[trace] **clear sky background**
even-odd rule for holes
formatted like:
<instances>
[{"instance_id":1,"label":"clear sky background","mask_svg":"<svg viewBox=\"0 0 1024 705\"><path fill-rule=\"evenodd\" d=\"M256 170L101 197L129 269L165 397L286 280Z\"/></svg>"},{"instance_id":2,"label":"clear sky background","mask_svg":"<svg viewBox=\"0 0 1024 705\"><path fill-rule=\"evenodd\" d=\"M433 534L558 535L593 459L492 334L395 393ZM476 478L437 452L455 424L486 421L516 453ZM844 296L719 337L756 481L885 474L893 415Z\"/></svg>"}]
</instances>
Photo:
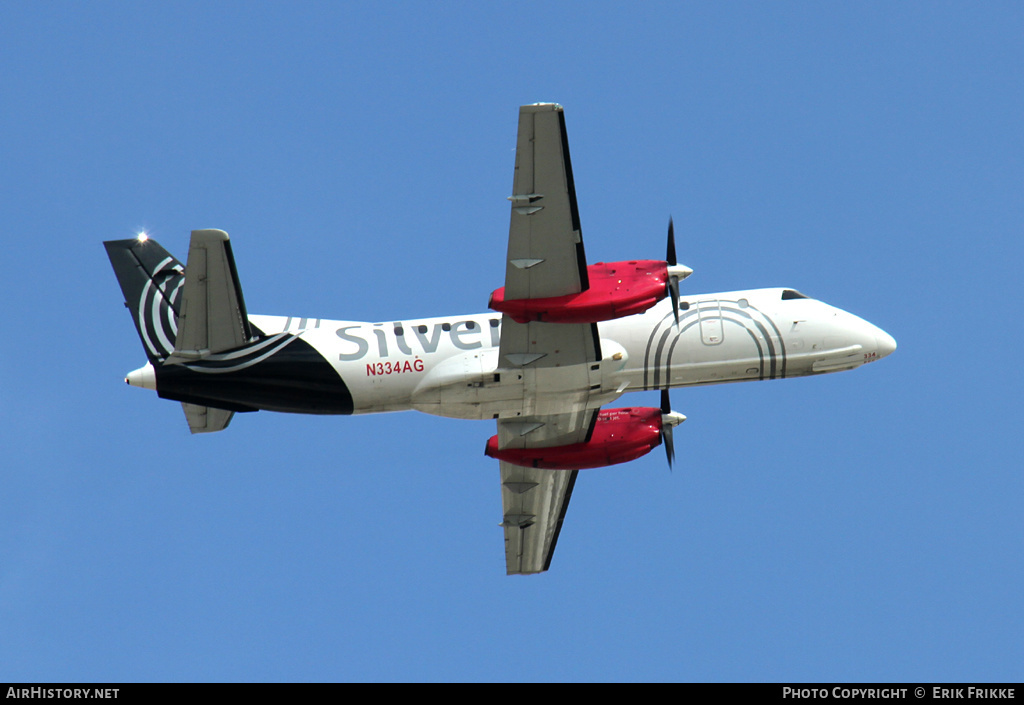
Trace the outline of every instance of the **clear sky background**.
<instances>
[{"instance_id":1,"label":"clear sky background","mask_svg":"<svg viewBox=\"0 0 1024 705\"><path fill-rule=\"evenodd\" d=\"M1024 8L1019 2L659 3L11 2L0 10L0 227L5 265L0 294L0 681L341 680L1020 681L1024 672L1024 486L1020 288L1024 227ZM681 261L694 268L684 294L785 285L860 315L894 335L900 347L890 358L852 372L794 380L675 390L672 404L690 419L675 432L678 466L670 473L660 449L635 463L581 472L550 572L535 577L505 577L497 464L481 453L494 425L407 414L322 418L266 413L238 415L225 433L191 438L180 407L121 381L146 360L100 242L146 231L183 259L191 228L220 228L230 232L250 312L372 321L480 312L503 278L518 105L540 100L564 104L587 253L591 261L663 256L667 217L675 216ZM656 393L625 396L620 405L657 405Z\"/></svg>"}]
</instances>

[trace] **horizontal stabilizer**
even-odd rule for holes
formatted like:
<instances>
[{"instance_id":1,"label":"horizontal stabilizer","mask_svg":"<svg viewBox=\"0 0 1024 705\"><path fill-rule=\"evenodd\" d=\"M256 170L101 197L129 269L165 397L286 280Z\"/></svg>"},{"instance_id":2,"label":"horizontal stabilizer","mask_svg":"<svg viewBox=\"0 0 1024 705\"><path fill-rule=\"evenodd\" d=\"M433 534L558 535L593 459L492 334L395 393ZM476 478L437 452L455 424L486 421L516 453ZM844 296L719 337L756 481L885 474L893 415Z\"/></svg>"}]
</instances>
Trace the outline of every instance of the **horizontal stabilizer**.
<instances>
[{"instance_id":1,"label":"horizontal stabilizer","mask_svg":"<svg viewBox=\"0 0 1024 705\"><path fill-rule=\"evenodd\" d=\"M225 429L232 419L235 412L211 407L201 406L189 403L181 403L192 434L216 432Z\"/></svg>"},{"instance_id":2,"label":"horizontal stabilizer","mask_svg":"<svg viewBox=\"0 0 1024 705\"><path fill-rule=\"evenodd\" d=\"M177 336L173 352L166 363L173 364L198 360L213 354L235 349L251 341L253 337L249 323L228 235L222 230L197 230L192 233L177 324Z\"/></svg>"}]
</instances>

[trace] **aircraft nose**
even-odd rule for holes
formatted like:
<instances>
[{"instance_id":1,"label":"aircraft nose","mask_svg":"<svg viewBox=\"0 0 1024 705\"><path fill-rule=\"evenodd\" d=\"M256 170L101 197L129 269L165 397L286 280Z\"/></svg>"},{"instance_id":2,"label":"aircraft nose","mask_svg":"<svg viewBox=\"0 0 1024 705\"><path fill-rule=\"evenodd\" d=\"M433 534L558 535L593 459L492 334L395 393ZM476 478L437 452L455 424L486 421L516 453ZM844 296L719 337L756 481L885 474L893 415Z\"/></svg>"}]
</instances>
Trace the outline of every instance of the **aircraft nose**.
<instances>
[{"instance_id":1,"label":"aircraft nose","mask_svg":"<svg viewBox=\"0 0 1024 705\"><path fill-rule=\"evenodd\" d=\"M876 329L875 337L876 343L877 358L880 359L887 356L896 350L897 344L893 337L881 329Z\"/></svg>"}]
</instances>

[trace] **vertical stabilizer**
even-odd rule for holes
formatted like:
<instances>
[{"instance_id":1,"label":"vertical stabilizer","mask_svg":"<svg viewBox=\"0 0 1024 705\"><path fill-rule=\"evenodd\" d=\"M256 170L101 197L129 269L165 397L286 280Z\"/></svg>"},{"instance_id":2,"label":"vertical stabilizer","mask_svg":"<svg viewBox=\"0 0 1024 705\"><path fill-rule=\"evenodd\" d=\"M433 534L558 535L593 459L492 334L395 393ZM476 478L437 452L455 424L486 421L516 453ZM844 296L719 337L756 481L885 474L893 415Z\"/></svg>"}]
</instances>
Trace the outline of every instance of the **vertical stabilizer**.
<instances>
[{"instance_id":1,"label":"vertical stabilizer","mask_svg":"<svg viewBox=\"0 0 1024 705\"><path fill-rule=\"evenodd\" d=\"M104 244L123 293L126 306L130 311L150 362L155 365L163 361L173 352L177 335L177 322L184 278L184 266L154 240L141 237L135 239L108 241Z\"/></svg>"}]
</instances>

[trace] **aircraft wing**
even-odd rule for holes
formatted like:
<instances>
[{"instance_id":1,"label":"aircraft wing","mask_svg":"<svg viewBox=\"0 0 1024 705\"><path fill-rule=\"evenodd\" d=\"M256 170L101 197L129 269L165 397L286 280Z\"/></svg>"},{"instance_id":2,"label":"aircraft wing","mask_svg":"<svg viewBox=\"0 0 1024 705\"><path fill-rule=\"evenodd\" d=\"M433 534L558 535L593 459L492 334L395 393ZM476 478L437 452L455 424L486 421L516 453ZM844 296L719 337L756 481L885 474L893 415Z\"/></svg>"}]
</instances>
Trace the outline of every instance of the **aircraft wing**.
<instances>
[{"instance_id":1,"label":"aircraft wing","mask_svg":"<svg viewBox=\"0 0 1024 705\"><path fill-rule=\"evenodd\" d=\"M505 283L505 300L550 297L578 293L588 288L587 272L562 107L554 104L525 105L520 109ZM570 324L539 322L520 324L503 314L498 367L506 373L518 373L523 380L522 414L498 419L499 448L551 447L584 442L590 435L598 410L587 408L591 389L600 389L599 364L602 357L597 323ZM503 461L500 465L507 574L541 573L549 567L578 471L520 467Z\"/></svg>"},{"instance_id":2,"label":"aircraft wing","mask_svg":"<svg viewBox=\"0 0 1024 705\"><path fill-rule=\"evenodd\" d=\"M520 107L505 283L505 300L534 299L578 293L588 288L587 270L562 107L556 104L535 104ZM587 363L600 363L601 355L597 325L592 323L574 324L533 322L520 325L504 314L499 354L499 368L521 368L527 376L525 387L530 398L524 401L525 413L560 413L577 404L589 392ZM578 368L573 373L563 368L571 366Z\"/></svg>"},{"instance_id":3,"label":"aircraft wing","mask_svg":"<svg viewBox=\"0 0 1024 705\"><path fill-rule=\"evenodd\" d=\"M577 470L556 470L524 467L501 461L500 466L504 532L507 574L531 574L546 571L550 564L576 479ZM585 410L580 412L498 420L499 447L540 447L571 444L586 441L598 410Z\"/></svg>"},{"instance_id":4,"label":"aircraft wing","mask_svg":"<svg viewBox=\"0 0 1024 705\"><path fill-rule=\"evenodd\" d=\"M505 284L505 300L553 297L581 292L589 287L578 211L562 106L555 104L537 104L520 107L513 190L511 218Z\"/></svg>"},{"instance_id":5,"label":"aircraft wing","mask_svg":"<svg viewBox=\"0 0 1024 705\"><path fill-rule=\"evenodd\" d=\"M531 574L546 571L549 567L576 479L578 470L552 470L527 468L500 462L504 514L502 525L504 529L507 574Z\"/></svg>"}]
</instances>

